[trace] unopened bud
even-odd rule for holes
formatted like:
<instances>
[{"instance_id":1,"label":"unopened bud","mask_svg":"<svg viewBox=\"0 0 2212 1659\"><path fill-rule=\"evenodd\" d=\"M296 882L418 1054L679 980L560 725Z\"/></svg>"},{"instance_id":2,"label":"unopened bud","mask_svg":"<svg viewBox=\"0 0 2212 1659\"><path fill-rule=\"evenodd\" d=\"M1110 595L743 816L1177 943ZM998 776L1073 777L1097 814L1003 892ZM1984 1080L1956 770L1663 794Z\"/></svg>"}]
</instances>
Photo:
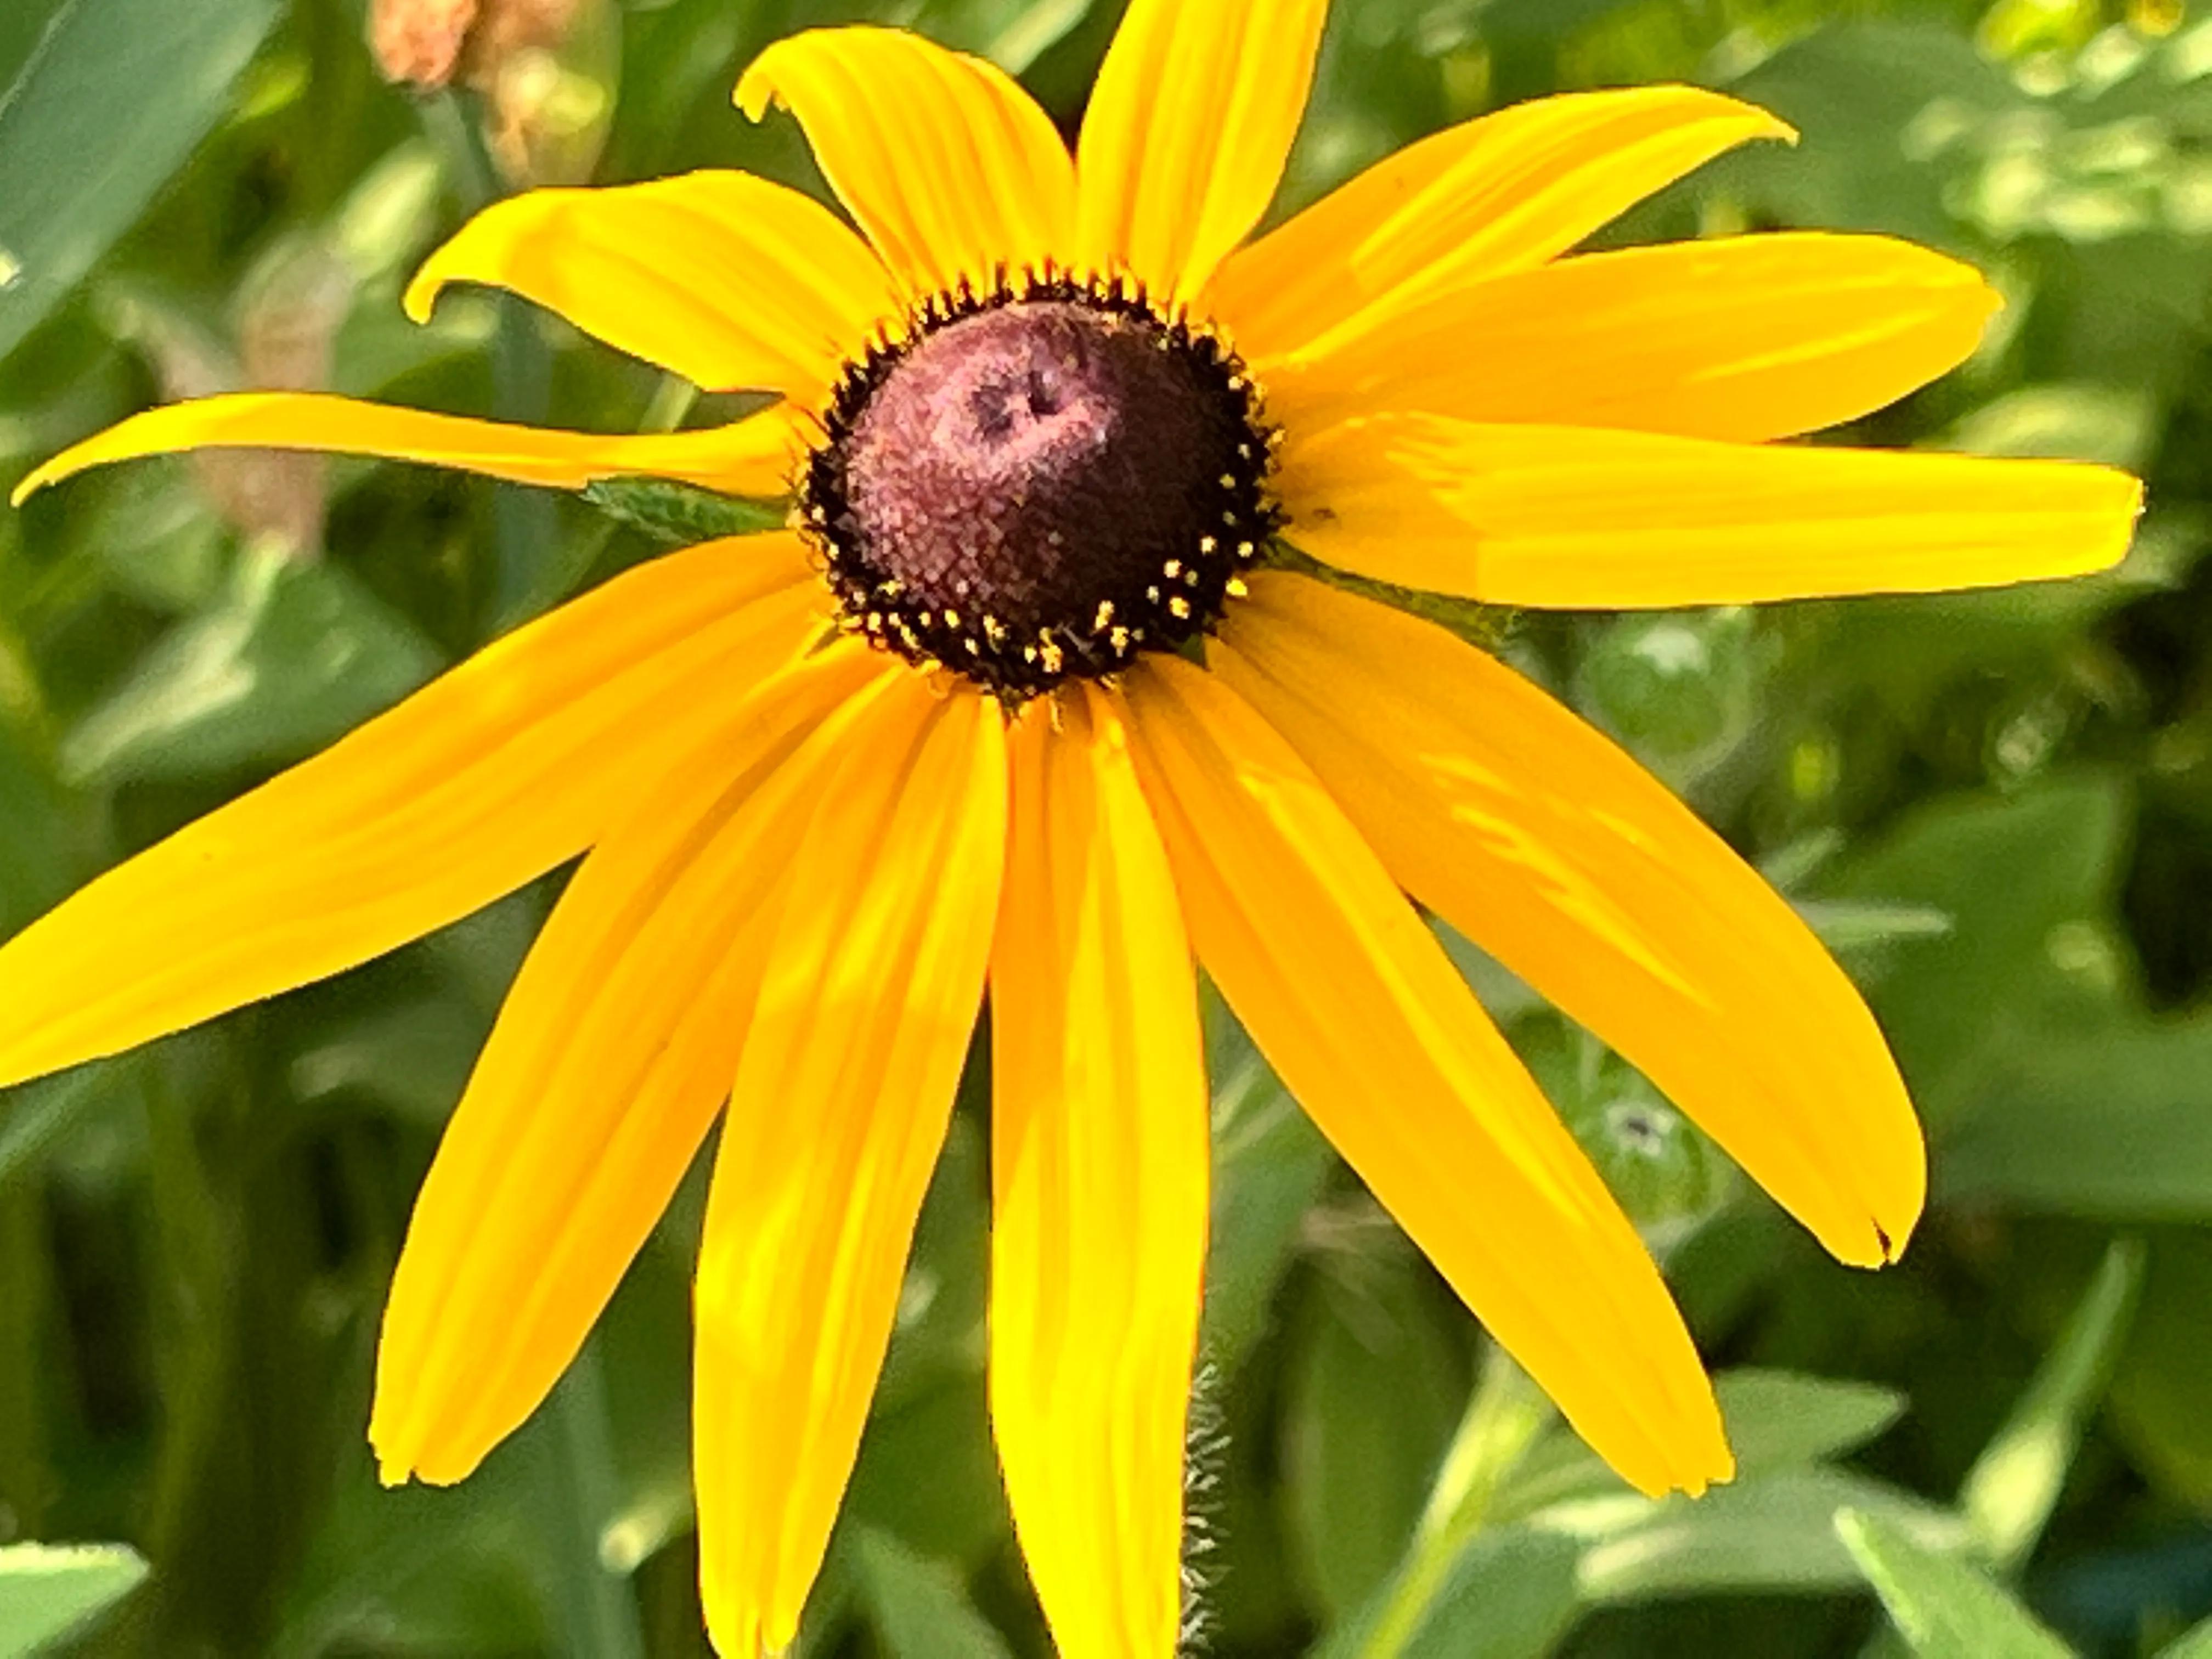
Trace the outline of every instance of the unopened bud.
<instances>
[{"instance_id":1,"label":"unopened bud","mask_svg":"<svg viewBox=\"0 0 2212 1659\"><path fill-rule=\"evenodd\" d=\"M501 173L516 186L582 181L595 163L611 117L619 51L618 20L610 0L374 0L369 23L370 48L386 78L428 93L457 84L483 96L484 142Z\"/></svg>"},{"instance_id":2,"label":"unopened bud","mask_svg":"<svg viewBox=\"0 0 2212 1659\"><path fill-rule=\"evenodd\" d=\"M374 0L369 18L369 43L373 55L386 79L428 91L443 88L455 77L479 12L478 0Z\"/></svg>"}]
</instances>

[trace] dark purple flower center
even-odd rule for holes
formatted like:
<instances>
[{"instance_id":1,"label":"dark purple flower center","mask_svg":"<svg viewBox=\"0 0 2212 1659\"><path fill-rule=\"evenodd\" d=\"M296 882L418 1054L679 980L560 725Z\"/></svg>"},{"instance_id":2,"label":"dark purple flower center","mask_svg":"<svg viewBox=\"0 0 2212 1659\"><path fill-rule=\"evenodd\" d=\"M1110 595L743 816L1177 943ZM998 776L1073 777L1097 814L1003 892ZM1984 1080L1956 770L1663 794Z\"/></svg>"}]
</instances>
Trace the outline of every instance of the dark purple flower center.
<instances>
[{"instance_id":1,"label":"dark purple flower center","mask_svg":"<svg viewBox=\"0 0 2212 1659\"><path fill-rule=\"evenodd\" d=\"M1109 674L1145 649L1175 649L1215 623L1239 571L1255 558L1276 524L1264 492L1271 446L1243 366L1215 337L1160 316L1142 301L1104 287L1056 282L981 301L942 302L927 310L906 340L854 365L840 390L801 489L803 518L823 547L849 624L917 663L944 665L1017 702L1073 677Z\"/></svg>"}]
</instances>

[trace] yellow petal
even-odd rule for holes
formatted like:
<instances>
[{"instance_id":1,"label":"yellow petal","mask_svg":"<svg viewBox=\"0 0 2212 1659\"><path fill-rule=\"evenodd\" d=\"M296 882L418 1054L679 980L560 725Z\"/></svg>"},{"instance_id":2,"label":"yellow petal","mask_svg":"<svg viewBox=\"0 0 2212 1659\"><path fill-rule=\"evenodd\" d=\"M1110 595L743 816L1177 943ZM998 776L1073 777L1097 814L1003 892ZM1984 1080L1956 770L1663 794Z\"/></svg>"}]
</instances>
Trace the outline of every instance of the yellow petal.
<instances>
[{"instance_id":1,"label":"yellow petal","mask_svg":"<svg viewBox=\"0 0 2212 1659\"><path fill-rule=\"evenodd\" d=\"M981 1002L1000 885L1006 830L1006 763L1002 717L995 702L964 690L940 701L918 676L899 673L874 718L852 736L780 881L779 912L741 943L765 963L716 1163L697 1277L695 1455L702 1589L710 1632L722 1655L748 1656L788 1645L829 1537L890 1330L911 1237Z\"/></svg>"},{"instance_id":2,"label":"yellow petal","mask_svg":"<svg viewBox=\"0 0 2212 1659\"><path fill-rule=\"evenodd\" d=\"M494 422L315 393L249 392L161 406L136 415L60 453L27 476L13 492L16 506L37 489L93 467L127 459L208 447L308 450L376 457L455 468L524 483L574 489L599 480L625 476L664 477L732 495L777 498L787 494L811 428L804 411L782 404L730 426L671 434L595 434Z\"/></svg>"},{"instance_id":3,"label":"yellow petal","mask_svg":"<svg viewBox=\"0 0 2212 1659\"><path fill-rule=\"evenodd\" d=\"M1084 122L1077 152L1083 257L1102 270L1127 270L1164 301L1194 300L1222 260L1256 225L1275 193L1304 108L1328 6L1326 0L1132 0L1102 67Z\"/></svg>"},{"instance_id":4,"label":"yellow petal","mask_svg":"<svg viewBox=\"0 0 2212 1659\"><path fill-rule=\"evenodd\" d=\"M802 123L822 170L912 300L956 290L963 283L987 293L1003 273L1066 259L1073 222L1074 168L1053 122L1012 79L984 59L947 51L915 34L893 29L854 27L807 31L775 43L748 69L736 92L740 107L756 121L774 104L789 108Z\"/></svg>"},{"instance_id":5,"label":"yellow petal","mask_svg":"<svg viewBox=\"0 0 2212 1659\"><path fill-rule=\"evenodd\" d=\"M0 1085L112 1053L363 962L464 915L575 855L601 834L632 787L664 769L696 727L695 711L792 658L820 635L825 600L795 538L779 536L705 544L639 568L489 647L321 755L192 824L97 880L0 949Z\"/></svg>"},{"instance_id":6,"label":"yellow petal","mask_svg":"<svg viewBox=\"0 0 2212 1659\"><path fill-rule=\"evenodd\" d=\"M1200 959L1283 1079L1396 1220L1596 1450L1641 1491L1698 1490L1732 1471L1717 1408L1693 1346L1650 1257L1603 1184L1372 852L1322 784L1279 735L1218 678L1179 659L1154 656L1127 677L1140 772L1162 830Z\"/></svg>"},{"instance_id":7,"label":"yellow petal","mask_svg":"<svg viewBox=\"0 0 2212 1659\"><path fill-rule=\"evenodd\" d=\"M824 207L796 191L740 172L705 171L622 187L534 190L481 211L426 262L406 290L405 308L416 321L427 320L439 293L454 281L502 286L555 311L586 333L714 391L769 390L813 404L869 334L898 309L888 275L864 243Z\"/></svg>"},{"instance_id":8,"label":"yellow petal","mask_svg":"<svg viewBox=\"0 0 2212 1659\"><path fill-rule=\"evenodd\" d=\"M1133 772L1121 712L1103 692L1072 695L1063 732L1035 712L1014 732L1012 811L1006 892L992 970L994 1109L990 1387L996 1436L1021 1547L1063 1659L1170 1659L1180 1632L1184 1440L1208 1228L1207 1099L1193 964L1167 860Z\"/></svg>"},{"instance_id":9,"label":"yellow petal","mask_svg":"<svg viewBox=\"0 0 2212 1659\"><path fill-rule=\"evenodd\" d=\"M459 1480L540 1402L570 1360L674 1191L728 1091L763 961L734 944L795 849L843 734L866 708L862 687L900 671L854 641L789 667L749 696L708 700L712 720L666 776L653 782L585 860L518 975L416 1202L385 1316L371 1434L387 1480Z\"/></svg>"},{"instance_id":10,"label":"yellow petal","mask_svg":"<svg viewBox=\"0 0 2212 1659\"><path fill-rule=\"evenodd\" d=\"M1292 541L1318 559L1383 581L1517 605L1609 608L1741 603L1826 595L1932 592L2079 574L2110 567L2124 555L2141 502L2141 486L2113 470L2079 464L1792 446L1758 447L1578 428L1475 425L1413 415L1351 423L1291 448L1282 477Z\"/></svg>"},{"instance_id":11,"label":"yellow petal","mask_svg":"<svg viewBox=\"0 0 2212 1659\"><path fill-rule=\"evenodd\" d=\"M1297 351L1375 307L1401 307L1441 290L1540 264L1567 250L1632 205L1730 148L1755 138L1793 138L1790 128L1764 111L1717 94L1683 86L1660 86L1560 95L1532 100L1462 125L1398 151L1256 243L1230 257L1217 276L1202 307L1227 325L1241 351L1254 361Z\"/></svg>"},{"instance_id":12,"label":"yellow petal","mask_svg":"<svg viewBox=\"0 0 2212 1659\"><path fill-rule=\"evenodd\" d=\"M1886 405L1953 368L1974 349L1999 300L1972 268L1909 244L1881 237L1792 233L1746 236L1574 257L1540 268L1371 307L1358 322L1279 362L1259 362L1273 416L1295 433L1373 412L1419 410L1478 421L1545 422L1620 428L1749 441L1794 435L1846 422Z\"/></svg>"},{"instance_id":13,"label":"yellow petal","mask_svg":"<svg viewBox=\"0 0 2212 1659\"><path fill-rule=\"evenodd\" d=\"M1399 883L1639 1067L1841 1260L1869 1267L1893 1258L1913 1227L1925 1194L1925 1160L1919 1128L1884 1040L1856 992L1811 933L1763 879L1622 750L1510 669L1426 622L1295 575L1256 576L1249 601L1233 611L1215 665L1315 769Z\"/></svg>"}]
</instances>

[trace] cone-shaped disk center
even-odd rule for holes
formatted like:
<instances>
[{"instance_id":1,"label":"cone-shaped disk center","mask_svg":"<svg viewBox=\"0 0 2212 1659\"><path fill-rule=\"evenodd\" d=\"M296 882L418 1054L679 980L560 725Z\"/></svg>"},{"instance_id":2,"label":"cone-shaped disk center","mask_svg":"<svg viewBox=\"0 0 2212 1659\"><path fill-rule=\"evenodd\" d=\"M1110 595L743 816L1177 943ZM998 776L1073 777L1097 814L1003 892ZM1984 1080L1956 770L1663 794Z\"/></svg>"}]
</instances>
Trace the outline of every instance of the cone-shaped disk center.
<instances>
[{"instance_id":1,"label":"cone-shaped disk center","mask_svg":"<svg viewBox=\"0 0 2212 1659\"><path fill-rule=\"evenodd\" d=\"M1217 616L1229 582L1268 526L1259 489L1266 459L1248 385L1218 342L1164 321L1137 302L1103 302L1078 289L1075 296L1005 301L939 324L854 376L830 421L833 440L809 473L808 515L830 541L834 580L858 624L915 658L945 663L1003 691L1025 696L1072 673L1107 672L1146 646L1170 646L1200 630Z\"/></svg>"}]
</instances>

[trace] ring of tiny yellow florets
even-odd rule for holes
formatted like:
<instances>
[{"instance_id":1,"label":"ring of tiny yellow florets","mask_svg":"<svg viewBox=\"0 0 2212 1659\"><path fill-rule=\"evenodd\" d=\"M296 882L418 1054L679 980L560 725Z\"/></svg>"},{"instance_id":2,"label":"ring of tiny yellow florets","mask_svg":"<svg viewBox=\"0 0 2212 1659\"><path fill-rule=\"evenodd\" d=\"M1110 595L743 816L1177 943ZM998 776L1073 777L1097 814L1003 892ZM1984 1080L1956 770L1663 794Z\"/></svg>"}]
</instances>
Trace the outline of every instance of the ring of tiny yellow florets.
<instances>
[{"instance_id":1,"label":"ring of tiny yellow florets","mask_svg":"<svg viewBox=\"0 0 2212 1659\"><path fill-rule=\"evenodd\" d=\"M947 668L975 681L1013 707L1075 678L1108 678L1146 651L1177 651L1218 627L1228 601L1245 593L1242 574L1260 562L1285 520L1268 489L1282 434L1264 419L1261 391L1233 348L1212 325L1153 301L1142 284L1119 276L1077 276L1049 265L1014 276L1001 270L993 289L980 292L968 283L915 306L899 331L882 332L845 366L798 477L793 524L817 551L840 606L839 627L929 672ZM925 339L952 323L1014 304L1067 302L1149 324L1209 382L1245 428L1233 467L1218 478L1218 498L1206 531L1161 562L1156 574L1095 594L1082 611L1020 638L988 611L921 605L898 579L872 566L855 537L838 453L877 391Z\"/></svg>"}]
</instances>

